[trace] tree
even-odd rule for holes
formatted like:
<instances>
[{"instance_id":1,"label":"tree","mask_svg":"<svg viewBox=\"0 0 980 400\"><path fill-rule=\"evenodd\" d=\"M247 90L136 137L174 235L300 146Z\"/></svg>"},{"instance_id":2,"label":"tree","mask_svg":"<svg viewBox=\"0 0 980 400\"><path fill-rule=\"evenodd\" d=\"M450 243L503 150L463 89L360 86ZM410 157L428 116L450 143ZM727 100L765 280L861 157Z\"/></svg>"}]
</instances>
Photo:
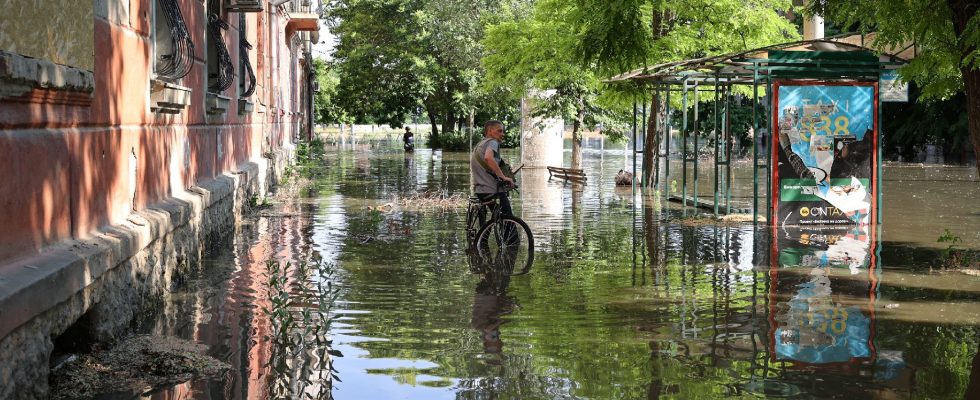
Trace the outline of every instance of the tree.
<instances>
[{"instance_id":1,"label":"tree","mask_svg":"<svg viewBox=\"0 0 980 400\"><path fill-rule=\"evenodd\" d=\"M439 146L440 120L443 133L453 132L462 115L472 114L480 97L473 92L481 75L479 62L482 52L483 17L491 13L496 3L486 0L338 0L333 3L328 16L332 31L339 39L334 55L340 78L338 93L344 100L344 107L351 115L363 120L369 118L398 128L409 116L424 107L432 126L431 144Z\"/></svg>"},{"instance_id":2,"label":"tree","mask_svg":"<svg viewBox=\"0 0 980 400\"><path fill-rule=\"evenodd\" d=\"M335 70L330 68L326 61L319 59L313 60L317 84L318 82L319 91L315 93L314 100L315 108L314 112L315 122L319 124L344 123L350 122L350 118L346 115L345 111L338 102L337 89L340 79Z\"/></svg>"},{"instance_id":3,"label":"tree","mask_svg":"<svg viewBox=\"0 0 980 400\"><path fill-rule=\"evenodd\" d=\"M822 0L811 3L806 12L824 14L830 18L839 20L844 25L856 25L861 31L877 33L872 44L876 48L902 48L913 42L917 48L916 57L906 66L900 70L903 79L916 82L922 89L921 99L927 101L931 99L947 99L962 91L966 93L968 125L974 153L980 157L980 68L980 54L977 49L980 44L980 22L977 18L977 12L980 5L976 0L911 0L901 1L879 0L831 1ZM978 178L980 178L980 163L977 164Z\"/></svg>"},{"instance_id":4,"label":"tree","mask_svg":"<svg viewBox=\"0 0 980 400\"><path fill-rule=\"evenodd\" d=\"M486 72L485 87L505 87L517 99L537 91L553 90L553 94L543 99L537 114L564 118L573 120L571 168L581 169L581 151L582 129L595 124L590 112L595 108L594 102L600 83L591 66L582 64L574 53L579 40L574 34L568 21L574 9L574 3L558 0L541 0L528 10L530 15L518 12L512 19L499 22L488 27L484 41L486 52L483 62Z\"/></svg>"},{"instance_id":5,"label":"tree","mask_svg":"<svg viewBox=\"0 0 980 400\"><path fill-rule=\"evenodd\" d=\"M604 74L612 74L643 66L684 59L701 57L745 50L795 39L799 36L792 24L782 15L780 10L788 10L791 2L783 0L576 0L578 12L573 22L573 31L579 33L578 53L585 63L593 62ZM643 181L646 186L652 182L654 166L657 162L658 140L646 140L643 159ZM653 97L649 116L647 137L656 138L664 105L658 98Z\"/></svg>"},{"instance_id":6,"label":"tree","mask_svg":"<svg viewBox=\"0 0 980 400\"><path fill-rule=\"evenodd\" d=\"M327 17L332 31L339 39L333 55L339 82L337 89L338 99L343 109L357 121L369 120L398 127L417 109L429 83L423 73L425 61L420 58L422 27L415 12L421 7L421 2L416 0L388 0L370 1L341 0L334 2Z\"/></svg>"}]
</instances>

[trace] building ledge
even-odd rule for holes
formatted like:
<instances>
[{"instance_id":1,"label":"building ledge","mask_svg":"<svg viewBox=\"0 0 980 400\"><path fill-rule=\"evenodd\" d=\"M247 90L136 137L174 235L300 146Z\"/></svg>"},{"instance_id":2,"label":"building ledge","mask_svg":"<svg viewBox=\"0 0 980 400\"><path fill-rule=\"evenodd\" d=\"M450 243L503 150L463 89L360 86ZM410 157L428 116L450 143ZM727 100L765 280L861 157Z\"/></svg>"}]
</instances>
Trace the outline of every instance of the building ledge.
<instances>
[{"instance_id":1,"label":"building ledge","mask_svg":"<svg viewBox=\"0 0 980 400\"><path fill-rule=\"evenodd\" d=\"M253 112L255 107L254 108L254 103L250 101L246 98L240 98L238 101L238 112L240 115L249 114Z\"/></svg>"},{"instance_id":2,"label":"building ledge","mask_svg":"<svg viewBox=\"0 0 980 400\"><path fill-rule=\"evenodd\" d=\"M89 105L91 101L91 95L94 91L95 85L92 72L72 67L56 64L50 61L28 57L5 51L0 50L0 99L11 98L25 102L82 105ZM64 92L58 94L51 92Z\"/></svg>"},{"instance_id":3,"label":"building ledge","mask_svg":"<svg viewBox=\"0 0 980 400\"><path fill-rule=\"evenodd\" d=\"M190 104L192 89L157 79L151 80L151 111L156 113L169 114L177 114L184 110Z\"/></svg>"},{"instance_id":4,"label":"building ledge","mask_svg":"<svg viewBox=\"0 0 980 400\"><path fill-rule=\"evenodd\" d=\"M288 21L285 28L287 42L296 32L313 32L312 36L318 37L319 27L319 18L317 14L311 13L306 13L290 12Z\"/></svg>"},{"instance_id":5,"label":"building ledge","mask_svg":"<svg viewBox=\"0 0 980 400\"><path fill-rule=\"evenodd\" d=\"M225 114L229 108L231 100L229 97L209 92L206 99L206 113L209 115L216 115Z\"/></svg>"}]
</instances>

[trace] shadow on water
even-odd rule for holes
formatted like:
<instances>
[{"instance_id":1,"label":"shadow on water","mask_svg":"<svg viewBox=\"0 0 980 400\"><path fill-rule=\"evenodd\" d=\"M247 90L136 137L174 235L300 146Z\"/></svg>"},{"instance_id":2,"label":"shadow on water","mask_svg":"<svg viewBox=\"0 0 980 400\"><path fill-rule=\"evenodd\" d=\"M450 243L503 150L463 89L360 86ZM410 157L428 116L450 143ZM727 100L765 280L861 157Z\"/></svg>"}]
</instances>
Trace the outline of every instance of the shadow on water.
<instances>
[{"instance_id":1,"label":"shadow on water","mask_svg":"<svg viewBox=\"0 0 980 400\"><path fill-rule=\"evenodd\" d=\"M693 399L778 397L797 398L968 398L979 389L980 278L954 271L928 270L931 255L944 249L935 239L947 228L964 237L961 248L978 248L970 230L977 210L948 209L940 212L962 222L906 226L899 218L906 203L918 208L923 202L902 200L902 195L931 196L937 207L947 207L937 195L950 196L941 184L930 183L928 191L906 193L901 171L886 188L885 199L893 202L882 229L758 230L742 225L716 226L678 217L683 212L653 196L613 187L613 176L630 161L622 151L586 149L587 186L550 181L542 170L522 170L520 196L514 199L514 209L532 227L536 246L534 266L528 275L508 276L498 268L470 264L466 253L465 212L398 208L398 199L423 191L451 194L468 190L467 155L419 149L405 155L393 144L361 143L330 148L310 193L248 219L226 248L211 257L201 284L187 285L149 325L154 332L172 334L209 344L213 355L235 367L224 379L191 382L150 396L159 399L212 398L266 398L279 378L300 386L299 366L316 362L302 352L282 370L273 369L275 326L261 310L271 307L275 292L268 289L269 259L295 262L314 252L335 268L331 279L338 288L327 339L345 356L332 360L341 380L333 384L332 396L337 399L400 398L490 399L495 398ZM316 302L295 303L294 315L319 309ZM291 281L312 290L315 280L292 274ZM954 195L974 199L980 189L959 187ZM396 206L379 212L377 206L387 202Z\"/></svg>"}]
</instances>

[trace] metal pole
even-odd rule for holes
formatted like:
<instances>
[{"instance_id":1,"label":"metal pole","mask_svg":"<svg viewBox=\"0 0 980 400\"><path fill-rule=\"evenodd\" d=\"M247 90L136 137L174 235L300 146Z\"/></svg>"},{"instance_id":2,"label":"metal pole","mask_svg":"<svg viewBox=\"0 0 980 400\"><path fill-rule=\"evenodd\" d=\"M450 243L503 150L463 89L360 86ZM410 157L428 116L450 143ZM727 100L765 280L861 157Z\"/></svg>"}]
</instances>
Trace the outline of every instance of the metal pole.
<instances>
[{"instance_id":1,"label":"metal pole","mask_svg":"<svg viewBox=\"0 0 980 400\"><path fill-rule=\"evenodd\" d=\"M719 150L720 135L719 128L720 123L719 106L719 88L720 72L716 72L714 88L715 89L714 110L714 195L713 199L714 211L714 215L717 217L719 213L718 195L719 189L719 166L718 164L720 155Z\"/></svg>"},{"instance_id":2,"label":"metal pole","mask_svg":"<svg viewBox=\"0 0 980 400\"><path fill-rule=\"evenodd\" d=\"M725 103L725 111L723 128L725 133L726 147L726 170L725 191L727 199L726 202L726 213L731 214L731 196L732 176L731 172L732 148L732 140L730 115L731 95L732 87L730 83L726 88L725 93L726 98Z\"/></svg>"},{"instance_id":3,"label":"metal pole","mask_svg":"<svg viewBox=\"0 0 980 400\"><path fill-rule=\"evenodd\" d=\"M654 162L654 175L653 180L655 188L659 187L659 172L660 168L659 157L662 140L662 131L663 133L662 125L663 121L659 113L660 107L662 103L662 94L663 84L661 83L657 85L657 100L658 108L652 111L658 114L657 120L658 124L656 125L655 136L657 145L651 158Z\"/></svg>"},{"instance_id":4,"label":"metal pole","mask_svg":"<svg viewBox=\"0 0 980 400\"><path fill-rule=\"evenodd\" d=\"M767 224L773 225L772 204L772 187L773 183L772 178L772 155L774 147L772 135L774 131L772 112L772 98L773 100L771 74L767 74L766 110L767 112L766 119L768 128L766 133L768 140L766 156L767 188L766 198L767 212Z\"/></svg>"},{"instance_id":5,"label":"metal pole","mask_svg":"<svg viewBox=\"0 0 980 400\"><path fill-rule=\"evenodd\" d=\"M700 129L699 106L699 81L695 80L694 101L694 119L693 128L694 136L693 167L693 206L698 208L698 197L699 159L699 143Z\"/></svg>"},{"instance_id":6,"label":"metal pole","mask_svg":"<svg viewBox=\"0 0 980 400\"><path fill-rule=\"evenodd\" d=\"M642 104L641 108L642 112L642 120L639 125L643 128L640 131L638 137L642 137L643 147L640 151L641 152L645 151L647 138L647 126L648 122L647 117L647 112L646 93L644 89L641 96L642 100ZM642 176L641 185L641 190L646 187L649 177L645 176ZM646 166L645 164L643 170L646 170Z\"/></svg>"},{"instance_id":7,"label":"metal pole","mask_svg":"<svg viewBox=\"0 0 980 400\"><path fill-rule=\"evenodd\" d=\"M882 219L881 196L882 176L881 172L882 170L883 138L881 130L881 112L882 106L879 95L876 88L875 98L876 106L876 121L873 122L875 128L873 132L877 133L877 153L875 158L876 162L876 171L873 183L876 202L875 200L874 220L873 223L877 225L881 224Z\"/></svg>"},{"instance_id":8,"label":"metal pole","mask_svg":"<svg viewBox=\"0 0 980 400\"><path fill-rule=\"evenodd\" d=\"M682 136L683 140L682 147L682 204L685 208L687 199L686 194L687 163L688 161L687 149L688 139L687 131L688 123L688 91L687 81L686 78L682 81L683 87L682 103L683 111L683 123Z\"/></svg>"},{"instance_id":9,"label":"metal pole","mask_svg":"<svg viewBox=\"0 0 980 400\"><path fill-rule=\"evenodd\" d=\"M632 167L633 178L631 181L631 186L634 200L635 199L636 173L636 154L637 147L636 143L637 135L637 104L635 95L634 93L633 100L633 116L631 129L632 131L633 153L632 155L633 160Z\"/></svg>"},{"instance_id":10,"label":"metal pole","mask_svg":"<svg viewBox=\"0 0 980 400\"><path fill-rule=\"evenodd\" d=\"M669 184L670 161L669 157L670 149L671 127L670 121L672 112L670 100L672 90L667 86L665 121L666 120L664 155L665 173L665 181L668 186Z\"/></svg>"},{"instance_id":11,"label":"metal pole","mask_svg":"<svg viewBox=\"0 0 980 400\"><path fill-rule=\"evenodd\" d=\"M758 64L753 62L753 99L752 110L753 132L753 224L757 224L758 208L758 169L759 149L758 130L759 128L757 111L758 95Z\"/></svg>"}]
</instances>

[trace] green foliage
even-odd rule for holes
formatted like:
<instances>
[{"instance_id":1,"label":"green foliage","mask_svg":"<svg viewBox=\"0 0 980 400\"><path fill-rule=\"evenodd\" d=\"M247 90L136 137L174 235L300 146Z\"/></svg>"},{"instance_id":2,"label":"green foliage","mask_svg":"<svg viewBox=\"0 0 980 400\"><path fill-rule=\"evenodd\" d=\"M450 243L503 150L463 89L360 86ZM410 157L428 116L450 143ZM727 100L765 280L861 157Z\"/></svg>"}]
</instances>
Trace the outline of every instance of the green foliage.
<instances>
[{"instance_id":1,"label":"green foliage","mask_svg":"<svg viewBox=\"0 0 980 400\"><path fill-rule=\"evenodd\" d=\"M437 122L443 122L443 131L454 131L454 123L487 100L485 94L475 90L482 74L479 61L482 55L483 19L496 9L496 3L478 0L376 0L372 1L338 0L333 3L327 16L333 34L339 39L334 56L339 79L338 92L343 109L359 122L369 120L399 128L412 115L420 115L423 108L433 124L432 144L439 145Z\"/></svg>"},{"instance_id":2,"label":"green foliage","mask_svg":"<svg viewBox=\"0 0 980 400\"><path fill-rule=\"evenodd\" d=\"M745 148L751 146L752 142L750 131L753 122L752 117L752 100L743 96L733 96L730 105L729 117L732 137L740 147ZM698 112L699 123L698 128L704 141L699 144L699 148L706 149L709 145L709 141L714 139L713 131L715 127L715 109L711 103L705 103L700 105ZM684 131L691 135L694 131L694 111L693 106L688 112L688 125L685 131L683 126L683 109L673 110L671 117L671 126L680 131ZM719 106L719 113L724 113L723 107ZM764 104L759 104L759 110L763 110Z\"/></svg>"},{"instance_id":3,"label":"green foliage","mask_svg":"<svg viewBox=\"0 0 980 400\"><path fill-rule=\"evenodd\" d=\"M965 96L961 93L944 100L937 99L920 101L920 92L918 85L912 84L910 88L910 103L884 103L882 109L882 123L884 146L887 156L894 152L901 154L905 160L914 160L917 151L923 144L941 144L954 155L971 148L970 141Z\"/></svg>"},{"instance_id":4,"label":"green foliage","mask_svg":"<svg viewBox=\"0 0 980 400\"><path fill-rule=\"evenodd\" d=\"M314 115L316 124L348 123L353 122L340 104L337 93L340 78L335 69L330 68L326 61L319 59L313 59L315 74L319 87L319 91L314 94Z\"/></svg>"},{"instance_id":5,"label":"green foliage","mask_svg":"<svg viewBox=\"0 0 980 400\"><path fill-rule=\"evenodd\" d=\"M946 1L917 0L896 1L890 0L829 1L814 1L806 12L820 12L846 26L856 26L860 31L877 33L870 45L876 48L888 48L903 49L914 42L918 50L914 59L899 71L905 81L913 81L922 86L922 99L946 99L963 90L962 68L975 69L978 65L977 46L980 42L980 34L977 30L977 20L972 18L967 31L960 36L954 31L953 12Z\"/></svg>"},{"instance_id":6,"label":"green foliage","mask_svg":"<svg viewBox=\"0 0 980 400\"><path fill-rule=\"evenodd\" d=\"M573 22L573 32L577 32L581 39L578 52L586 62L593 62L606 74L618 73L628 69L682 59L701 57L749 49L799 38L795 27L781 13L792 6L789 0L612 0L576 0L577 8Z\"/></svg>"},{"instance_id":7,"label":"green foliage","mask_svg":"<svg viewBox=\"0 0 980 400\"><path fill-rule=\"evenodd\" d=\"M483 138L482 131L470 130L464 130L446 133L440 136L440 147L446 151L469 151L471 142L474 145Z\"/></svg>"},{"instance_id":8,"label":"green foliage","mask_svg":"<svg viewBox=\"0 0 980 400\"><path fill-rule=\"evenodd\" d=\"M297 163L301 165L314 163L322 159L325 153L325 143L323 139L319 137L315 137L311 140L298 142L296 147Z\"/></svg>"},{"instance_id":9,"label":"green foliage","mask_svg":"<svg viewBox=\"0 0 980 400\"><path fill-rule=\"evenodd\" d=\"M947 268L968 268L973 265L977 258L976 252L968 249L962 249L957 247L957 243L962 242L962 238L952 233L949 229L945 229L943 234L937 239L937 243L948 243L947 247L940 253L939 266Z\"/></svg>"}]
</instances>

